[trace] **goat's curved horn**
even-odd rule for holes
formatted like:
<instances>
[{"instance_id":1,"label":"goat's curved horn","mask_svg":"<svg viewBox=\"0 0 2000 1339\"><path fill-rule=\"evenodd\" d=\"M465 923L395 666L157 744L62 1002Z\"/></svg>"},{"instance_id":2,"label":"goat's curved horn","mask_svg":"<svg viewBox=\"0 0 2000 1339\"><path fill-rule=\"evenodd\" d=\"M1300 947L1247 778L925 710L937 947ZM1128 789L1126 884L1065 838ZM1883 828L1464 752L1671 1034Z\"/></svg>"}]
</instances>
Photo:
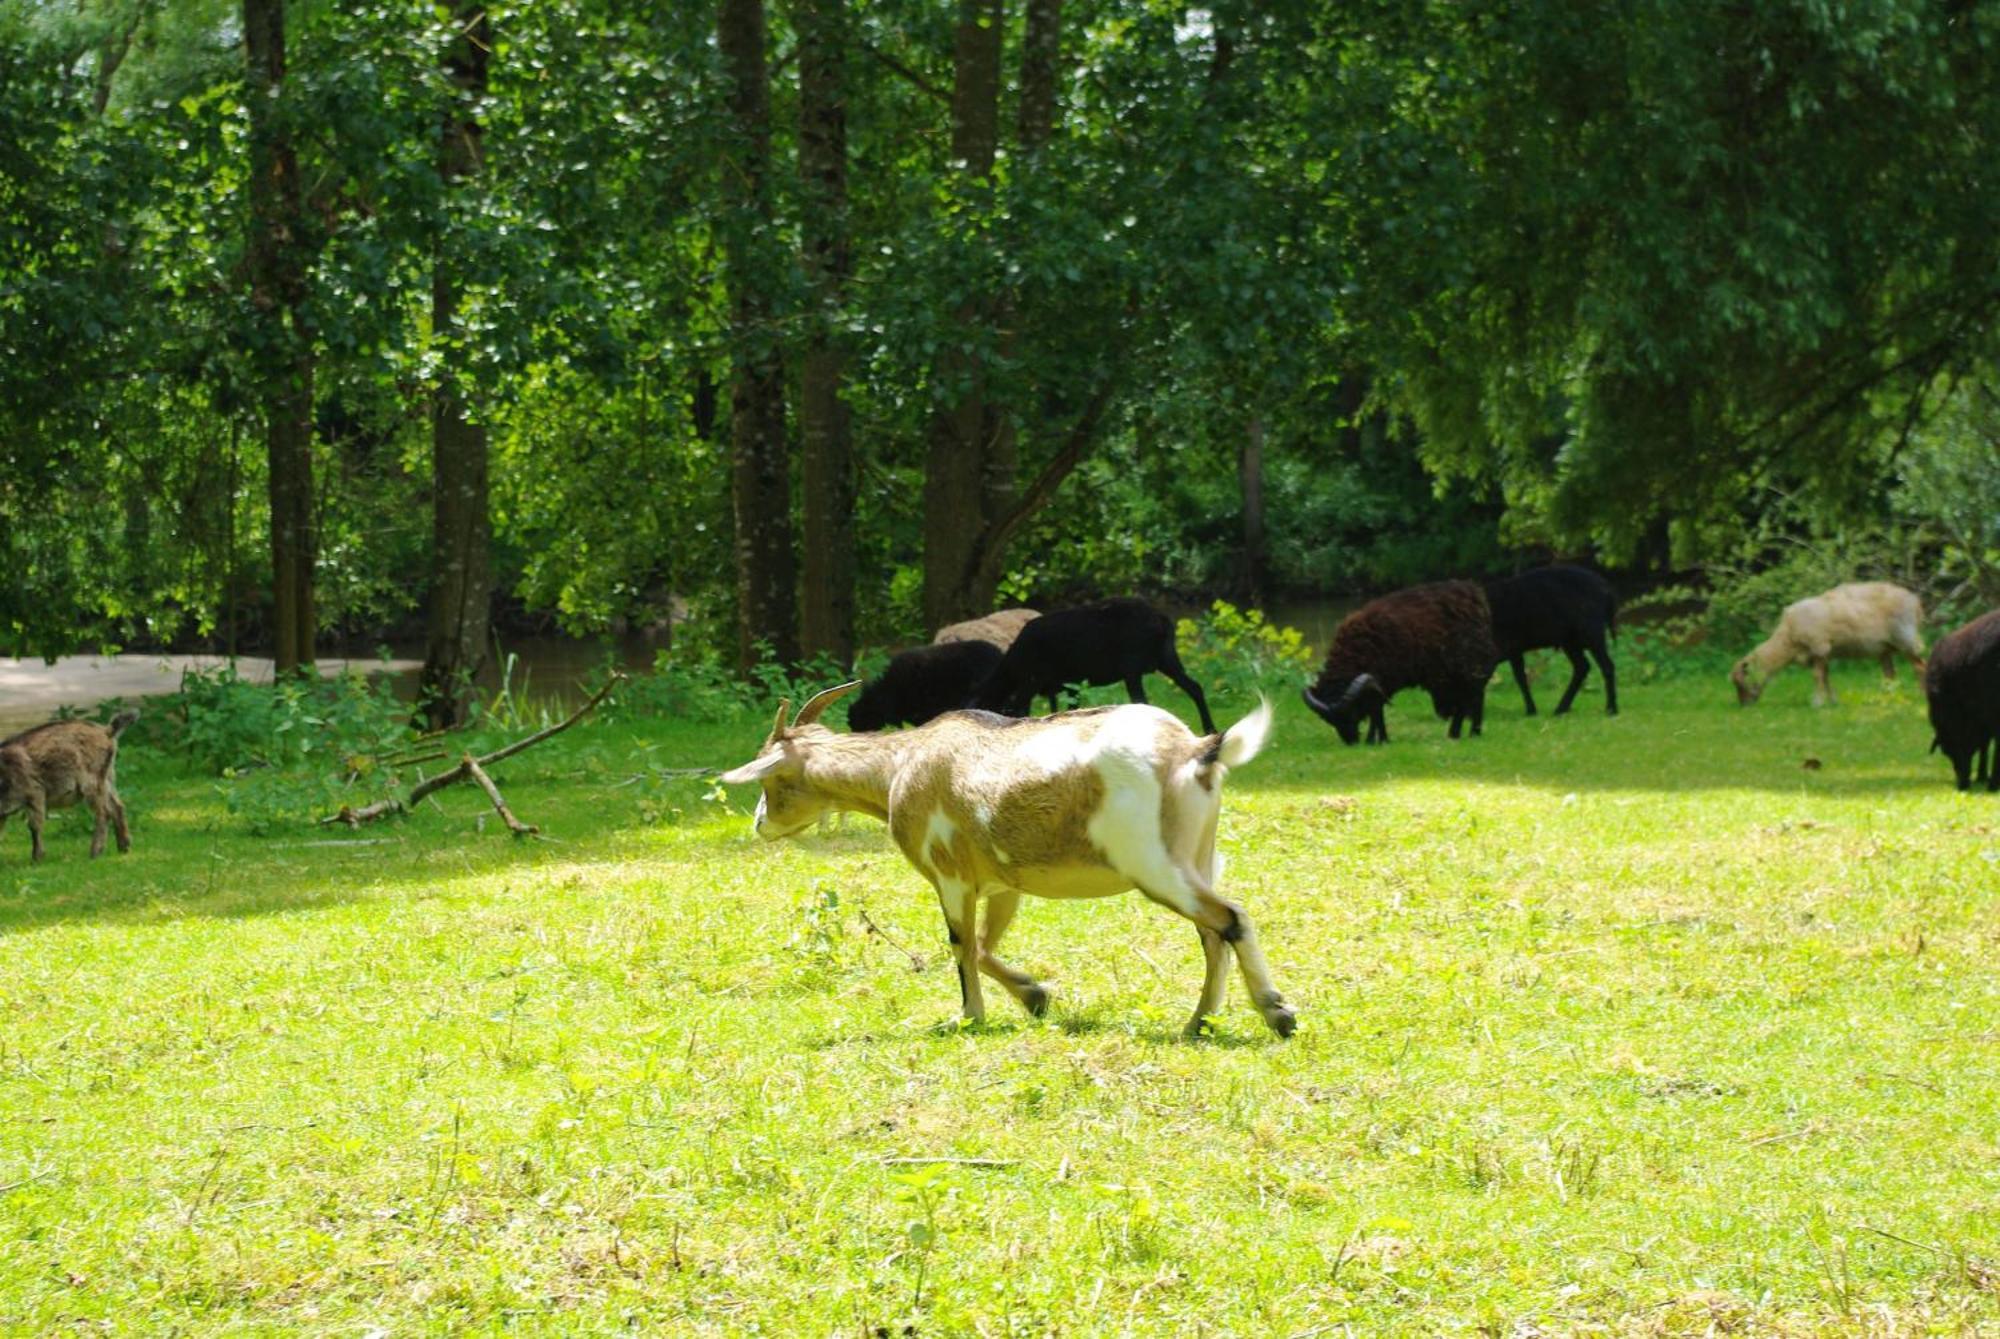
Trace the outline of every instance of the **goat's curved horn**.
<instances>
[{"instance_id":1,"label":"goat's curved horn","mask_svg":"<svg viewBox=\"0 0 2000 1339\"><path fill-rule=\"evenodd\" d=\"M1372 674L1362 673L1353 679L1336 704L1336 708L1343 708L1350 705L1367 689L1378 686Z\"/></svg>"},{"instance_id":2,"label":"goat's curved horn","mask_svg":"<svg viewBox=\"0 0 2000 1339\"><path fill-rule=\"evenodd\" d=\"M1302 691L1303 697L1307 704L1315 711L1323 715L1333 709L1329 705L1315 695L1311 687L1307 686Z\"/></svg>"},{"instance_id":3,"label":"goat's curved horn","mask_svg":"<svg viewBox=\"0 0 2000 1339\"><path fill-rule=\"evenodd\" d=\"M815 722L825 709L844 696L861 686L862 681L858 679L823 690L816 694L802 707L793 723L795 729Z\"/></svg>"},{"instance_id":4,"label":"goat's curved horn","mask_svg":"<svg viewBox=\"0 0 2000 1339\"><path fill-rule=\"evenodd\" d=\"M790 708L789 699L781 699L777 709L776 717L770 738L774 740L783 736L787 728L787 721Z\"/></svg>"}]
</instances>

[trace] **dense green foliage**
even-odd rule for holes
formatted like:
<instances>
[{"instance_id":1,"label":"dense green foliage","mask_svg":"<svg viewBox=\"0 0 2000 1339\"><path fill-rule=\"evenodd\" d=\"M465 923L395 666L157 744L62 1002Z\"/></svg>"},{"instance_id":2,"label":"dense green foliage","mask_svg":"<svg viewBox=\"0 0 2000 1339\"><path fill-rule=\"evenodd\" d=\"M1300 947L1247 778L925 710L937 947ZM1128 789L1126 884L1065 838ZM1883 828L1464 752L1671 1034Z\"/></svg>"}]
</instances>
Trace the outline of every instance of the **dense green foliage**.
<instances>
[{"instance_id":1,"label":"dense green foliage","mask_svg":"<svg viewBox=\"0 0 2000 1339\"><path fill-rule=\"evenodd\" d=\"M322 625L349 640L409 634L429 583L430 419L447 378L491 435L495 574L507 609L584 633L676 622L694 650L724 646L735 615L727 386L733 341L772 341L791 359L809 329L837 337L858 456L859 619L865 643L920 633L926 436L972 375L1006 427L1012 490L1081 453L1005 553L1003 593L1046 600L1098 589L1352 591L1506 566L1522 551L1595 549L1607 560L1754 570L1779 546L1894 530L1926 593L1995 599L1993 317L1999 298L2000 15L1992 5L1919 0L1763 5L1255 5L1066 0L1050 130L1027 139L1026 6L1001 4L1000 144L991 176L970 179L950 157L954 14L941 0L853 6L844 62L851 276L832 298L810 286L796 256L820 205L799 180L798 37L789 5L768 4L773 175L745 272L724 272L731 124L710 6L568 0L496 6L478 188L447 191L436 168L450 10L294 1L278 122L297 138L316 384L313 449ZM0 632L4 651L179 642L259 646L269 614L259 319L246 273L248 120L238 14L222 0L0 0ZM1246 570L1242 452L1262 442L1263 570ZM433 276L450 272L463 296L449 332L431 330ZM731 285L758 288L768 327L732 330Z\"/></svg>"},{"instance_id":2,"label":"dense green foliage","mask_svg":"<svg viewBox=\"0 0 2000 1339\"><path fill-rule=\"evenodd\" d=\"M1274 1042L1233 988L1215 1041L1180 1039L1201 959L1186 925L1137 898L1025 905L1010 942L1057 993L1046 1022L998 1008L985 1028L961 1031L936 902L867 819L767 847L749 837L748 796L677 771L742 762L768 728L768 702L700 723L639 711L587 724L495 769L512 805L547 838L515 844L468 787L411 818L352 835L293 826L256 839L188 759L135 735L120 762L136 842L130 855L87 860L88 823L69 810L33 869L17 826L0 844L0 1326L34 1334L95 1323L148 1332L1194 1333L1407 1332L1848 1335L1979 1334L2000 1325L1994 860L1993 801L1952 791L1908 679L1883 691L1871 666L1844 666L1839 710L1812 711L1800 674L1742 713L1718 672L1628 687L1623 715L1605 720L1594 688L1572 718L1527 720L1500 690L1483 739L1449 743L1418 693L1397 700L1391 747L1349 750L1287 697L1269 751L1228 777L1221 833L1229 889L1251 910L1302 1031ZM1248 705L1236 688L1213 693L1224 721Z\"/></svg>"}]
</instances>

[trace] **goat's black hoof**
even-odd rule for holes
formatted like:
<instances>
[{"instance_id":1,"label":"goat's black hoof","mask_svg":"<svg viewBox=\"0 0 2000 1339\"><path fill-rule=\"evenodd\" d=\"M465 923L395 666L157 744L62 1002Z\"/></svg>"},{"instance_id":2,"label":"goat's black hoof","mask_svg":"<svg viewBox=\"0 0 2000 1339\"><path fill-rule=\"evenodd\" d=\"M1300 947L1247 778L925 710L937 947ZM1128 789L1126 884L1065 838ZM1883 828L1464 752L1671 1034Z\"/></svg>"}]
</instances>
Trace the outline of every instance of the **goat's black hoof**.
<instances>
[{"instance_id":1,"label":"goat's black hoof","mask_svg":"<svg viewBox=\"0 0 2000 1339\"><path fill-rule=\"evenodd\" d=\"M1606 713L1609 716L1615 716L1619 714L1618 709L1614 706L1606 708Z\"/></svg>"},{"instance_id":2,"label":"goat's black hoof","mask_svg":"<svg viewBox=\"0 0 2000 1339\"><path fill-rule=\"evenodd\" d=\"M1296 1016L1293 1011L1285 1007L1280 1007L1266 1015L1266 1022L1274 1033L1281 1039L1288 1039L1294 1034L1297 1023Z\"/></svg>"},{"instance_id":3,"label":"goat's black hoof","mask_svg":"<svg viewBox=\"0 0 2000 1339\"><path fill-rule=\"evenodd\" d=\"M1023 1006L1031 1017L1038 1018L1045 1016L1049 1003L1049 995L1046 989L1039 985L1034 985L1024 991L1021 1001Z\"/></svg>"}]
</instances>

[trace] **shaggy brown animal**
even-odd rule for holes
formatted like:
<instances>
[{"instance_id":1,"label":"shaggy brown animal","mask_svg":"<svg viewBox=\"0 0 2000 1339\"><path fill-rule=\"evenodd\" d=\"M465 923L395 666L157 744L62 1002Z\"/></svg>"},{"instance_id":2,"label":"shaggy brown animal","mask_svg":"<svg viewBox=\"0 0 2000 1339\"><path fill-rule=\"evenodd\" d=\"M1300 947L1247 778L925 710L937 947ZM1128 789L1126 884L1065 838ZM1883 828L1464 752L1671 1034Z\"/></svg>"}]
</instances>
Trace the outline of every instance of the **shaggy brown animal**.
<instances>
[{"instance_id":1,"label":"shaggy brown animal","mask_svg":"<svg viewBox=\"0 0 2000 1339\"><path fill-rule=\"evenodd\" d=\"M1428 690L1439 716L1450 720L1449 737L1460 738L1461 724L1470 718L1472 735L1481 733L1485 687L1498 658L1486 596L1478 585L1461 580L1416 586L1378 598L1347 617L1337 628L1318 680L1303 692L1307 705L1336 729L1349 745L1359 742L1359 720L1369 718L1368 743L1388 742L1383 710L1388 700L1406 686Z\"/></svg>"},{"instance_id":2,"label":"shaggy brown animal","mask_svg":"<svg viewBox=\"0 0 2000 1339\"><path fill-rule=\"evenodd\" d=\"M1993 611L1974 620L1937 642L1924 672L1924 683L1934 735L1932 749L1944 752L1952 764L1958 789L1967 790L1975 781L1983 781L1989 793L2000 789L2000 767L1995 766L1994 751L2000 736L2000 611Z\"/></svg>"},{"instance_id":3,"label":"shaggy brown animal","mask_svg":"<svg viewBox=\"0 0 2000 1339\"><path fill-rule=\"evenodd\" d=\"M136 709L125 709L114 716L108 727L87 721L59 721L34 728L0 742L0 828L11 813L25 810L31 835L32 861L43 859L42 832L48 810L88 801L97 817L90 854L93 858L103 853L108 825L114 825L120 852L131 849L125 809L114 788L118 736L140 715Z\"/></svg>"}]
</instances>

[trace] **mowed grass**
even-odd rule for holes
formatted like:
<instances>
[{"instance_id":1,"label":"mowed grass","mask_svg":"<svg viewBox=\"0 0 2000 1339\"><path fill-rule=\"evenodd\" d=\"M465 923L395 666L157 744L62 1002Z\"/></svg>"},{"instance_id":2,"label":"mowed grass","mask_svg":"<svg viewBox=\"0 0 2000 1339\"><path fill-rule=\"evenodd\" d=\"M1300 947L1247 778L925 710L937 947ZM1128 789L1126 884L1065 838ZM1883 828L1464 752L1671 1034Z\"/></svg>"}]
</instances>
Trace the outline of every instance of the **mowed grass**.
<instances>
[{"instance_id":1,"label":"mowed grass","mask_svg":"<svg viewBox=\"0 0 2000 1339\"><path fill-rule=\"evenodd\" d=\"M411 819L350 835L306 827L251 837L207 780L134 746L121 763L136 849L90 863L82 815L52 825L49 861L31 871L18 826L0 848L0 1326L11 1332L234 1333L1302 1334L1315 1332L2000 1334L2000 798L1952 791L1908 674L1889 690L1864 666L1839 674L1840 707L1815 712L1796 672L1745 711L1718 678L1628 685L1619 719L1588 691L1572 717L1524 719L1511 683L1495 683L1485 738L1449 743L1417 694L1395 703L1390 747L1350 749L1288 699L1270 749L1226 784L1224 890L1248 907L1302 1028L1288 1044L1267 1034L1234 982L1219 1038L1182 1040L1201 974L1193 930L1140 898L1025 905L1008 956L1054 986L1050 1018L1031 1022L995 987L987 1026L964 1030L935 900L868 819L769 847L750 836L751 793L653 773L749 758L766 726L632 721L585 726L497 769L512 806L549 839L513 843L467 788Z\"/></svg>"}]
</instances>

